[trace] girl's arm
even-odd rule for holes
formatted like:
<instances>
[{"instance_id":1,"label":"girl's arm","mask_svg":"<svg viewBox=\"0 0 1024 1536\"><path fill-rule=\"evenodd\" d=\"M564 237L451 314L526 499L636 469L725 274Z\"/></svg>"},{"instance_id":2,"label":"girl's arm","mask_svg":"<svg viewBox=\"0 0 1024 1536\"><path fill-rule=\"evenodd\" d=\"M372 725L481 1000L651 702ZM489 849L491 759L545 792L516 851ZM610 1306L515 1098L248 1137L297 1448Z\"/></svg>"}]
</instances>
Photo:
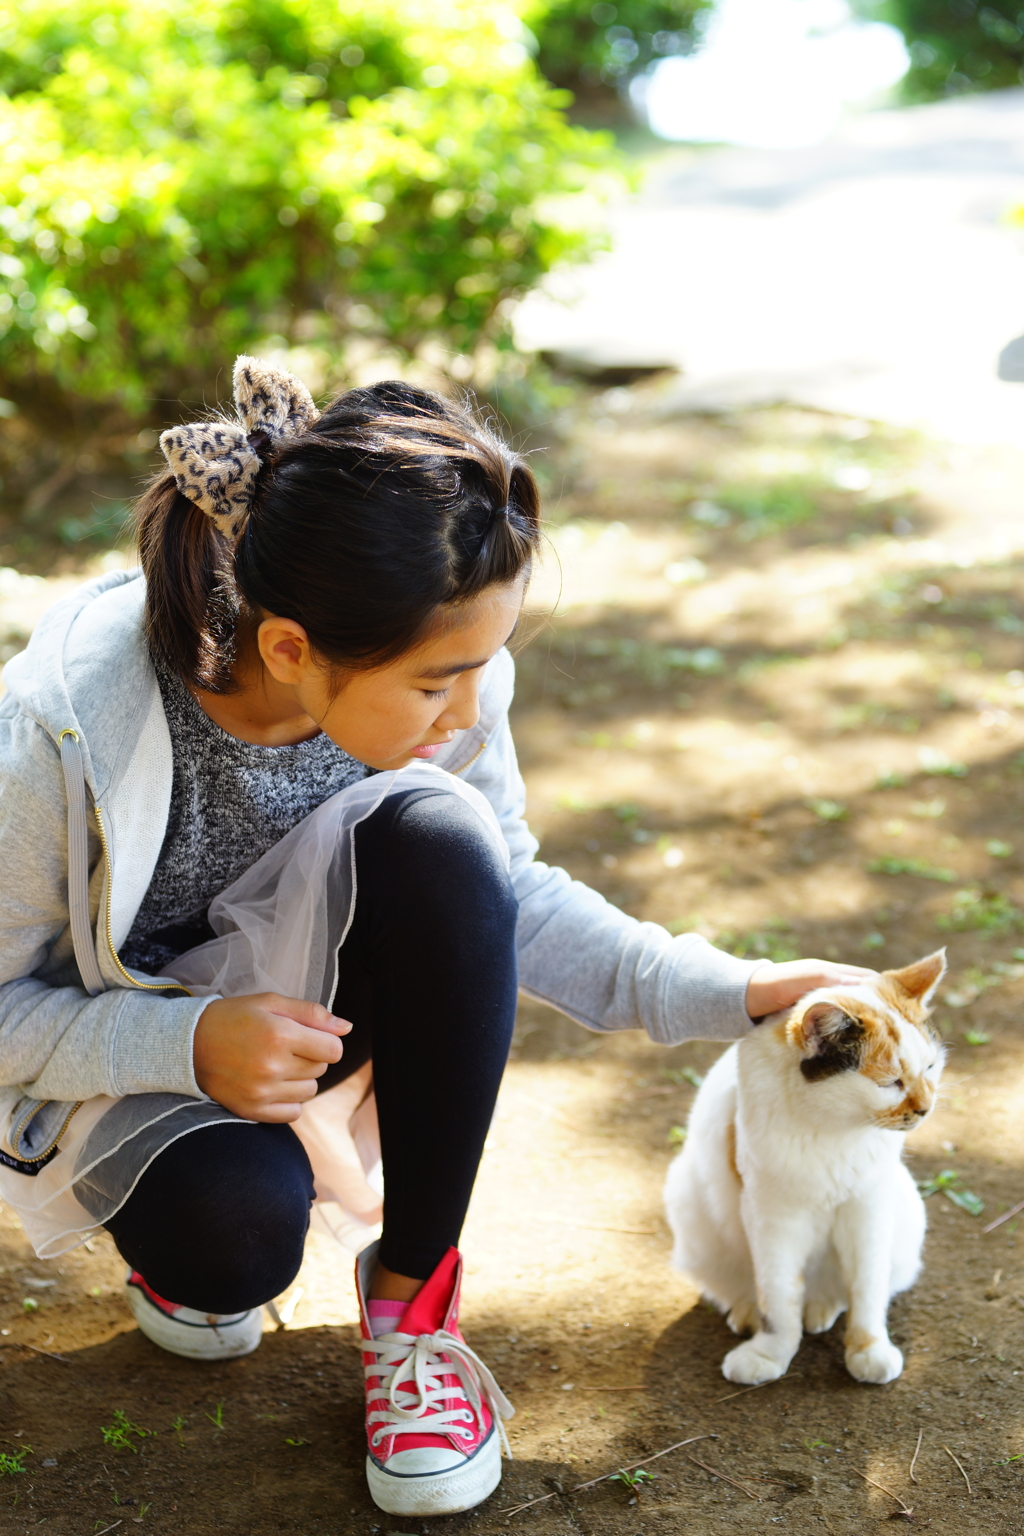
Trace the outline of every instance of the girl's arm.
<instances>
[{"instance_id":1,"label":"girl's arm","mask_svg":"<svg viewBox=\"0 0 1024 1536\"><path fill-rule=\"evenodd\" d=\"M511 697L515 670L507 652L494 660L481 696L481 727L488 732L487 746L462 776L487 796L499 820L511 853L511 873L519 902L518 943L521 988L529 995L552 1005L591 1029L606 1031L643 1027L654 1040L670 1045L689 1038L732 1040L748 1033L757 1017L792 1003L815 986L859 979L870 972L811 960L776 967L763 960L741 960L717 949L696 933L673 936L658 924L636 920L563 871L536 860L538 845L524 818L525 794L506 713Z\"/></svg>"},{"instance_id":2,"label":"girl's arm","mask_svg":"<svg viewBox=\"0 0 1024 1536\"><path fill-rule=\"evenodd\" d=\"M742 961L715 948L696 933L673 937L660 925L633 919L567 873L535 859L538 844L524 818L525 792L507 719L502 719L492 731L486 748L463 777L486 795L494 809L511 852L511 874L519 903L518 942L521 989L529 995L554 1006L593 1030L608 1031L642 1027L657 1042L672 1044L687 1038L735 1039L753 1026L744 1004L748 980L761 961Z\"/></svg>"}]
</instances>

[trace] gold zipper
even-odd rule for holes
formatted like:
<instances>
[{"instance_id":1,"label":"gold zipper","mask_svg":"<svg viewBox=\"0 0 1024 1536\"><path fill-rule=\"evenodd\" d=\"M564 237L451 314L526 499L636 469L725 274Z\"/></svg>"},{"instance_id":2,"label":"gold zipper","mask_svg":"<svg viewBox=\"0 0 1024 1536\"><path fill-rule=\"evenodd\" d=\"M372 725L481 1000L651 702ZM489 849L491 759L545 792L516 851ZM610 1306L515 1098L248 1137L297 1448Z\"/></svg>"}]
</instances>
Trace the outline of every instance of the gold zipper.
<instances>
[{"instance_id":1,"label":"gold zipper","mask_svg":"<svg viewBox=\"0 0 1024 1536\"><path fill-rule=\"evenodd\" d=\"M451 770L453 776L459 776L468 770L478 759L486 749L488 742L485 740L471 758L457 770Z\"/></svg>"},{"instance_id":2,"label":"gold zipper","mask_svg":"<svg viewBox=\"0 0 1024 1536\"><path fill-rule=\"evenodd\" d=\"M109 952L118 971L130 985L142 990L148 990L164 993L172 985L187 996L193 996L192 992L179 984L166 981L159 983L144 983L137 980L122 964L113 943L111 907L112 887L112 865L107 837L104 829L102 812L98 804L94 804L96 819L107 875L107 886L105 916L106 937Z\"/></svg>"},{"instance_id":3,"label":"gold zipper","mask_svg":"<svg viewBox=\"0 0 1024 1536\"><path fill-rule=\"evenodd\" d=\"M72 1106L57 1134L44 1153L34 1157L25 1157L14 1150L16 1139L40 1110L52 1101L48 1100L36 1103L30 1113L22 1119L21 1123L8 1134L7 1140L12 1149L12 1154L22 1163L33 1164L48 1158L63 1137L72 1118L84 1101L77 1101Z\"/></svg>"}]
</instances>

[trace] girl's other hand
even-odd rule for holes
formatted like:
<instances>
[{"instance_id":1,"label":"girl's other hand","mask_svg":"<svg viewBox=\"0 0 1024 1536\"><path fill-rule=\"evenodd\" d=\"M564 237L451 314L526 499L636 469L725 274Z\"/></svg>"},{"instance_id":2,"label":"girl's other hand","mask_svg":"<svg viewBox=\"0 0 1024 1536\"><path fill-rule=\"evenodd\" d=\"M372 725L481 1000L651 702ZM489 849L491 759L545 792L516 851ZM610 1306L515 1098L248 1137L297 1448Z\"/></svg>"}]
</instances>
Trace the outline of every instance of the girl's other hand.
<instances>
[{"instance_id":1,"label":"girl's other hand","mask_svg":"<svg viewBox=\"0 0 1024 1536\"><path fill-rule=\"evenodd\" d=\"M293 1122L300 1117L303 1103L315 1097L318 1078L343 1055L339 1037L351 1031L352 1023L334 1016L322 1005L269 993L212 1001L199 1017L193 1040L193 1069L198 1086L209 1097L242 1118L270 1122Z\"/></svg>"},{"instance_id":2,"label":"girl's other hand","mask_svg":"<svg viewBox=\"0 0 1024 1536\"><path fill-rule=\"evenodd\" d=\"M791 1007L803 996L817 988L858 984L879 974L870 968L811 959L801 959L795 961L780 963L765 961L751 973L744 1002L748 1013L755 1022L774 1012Z\"/></svg>"}]
</instances>

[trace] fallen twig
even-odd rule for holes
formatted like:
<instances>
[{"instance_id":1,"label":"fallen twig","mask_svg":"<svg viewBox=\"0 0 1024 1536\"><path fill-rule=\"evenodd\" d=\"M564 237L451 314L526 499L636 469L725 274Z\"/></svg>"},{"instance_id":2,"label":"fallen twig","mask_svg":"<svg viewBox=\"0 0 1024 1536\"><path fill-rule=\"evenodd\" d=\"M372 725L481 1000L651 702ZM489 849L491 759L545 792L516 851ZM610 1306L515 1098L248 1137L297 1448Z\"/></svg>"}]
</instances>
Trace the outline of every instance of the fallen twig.
<instances>
[{"instance_id":1,"label":"fallen twig","mask_svg":"<svg viewBox=\"0 0 1024 1536\"><path fill-rule=\"evenodd\" d=\"M752 1501L763 1502L761 1496L730 1476L719 1470L709 1466L692 1456L687 1456L689 1460L713 1476L729 1483L745 1493Z\"/></svg>"},{"instance_id":2,"label":"fallen twig","mask_svg":"<svg viewBox=\"0 0 1024 1536\"><path fill-rule=\"evenodd\" d=\"M943 1445L944 1450L958 1468L965 1481L969 1495L973 1496L972 1490L968 1475L963 1466L955 1455L947 1446Z\"/></svg>"},{"instance_id":3,"label":"fallen twig","mask_svg":"<svg viewBox=\"0 0 1024 1536\"><path fill-rule=\"evenodd\" d=\"M713 1404L725 1402L752 1391L771 1385L775 1385L800 1373L788 1373L772 1381L766 1381L743 1388L712 1401Z\"/></svg>"},{"instance_id":4,"label":"fallen twig","mask_svg":"<svg viewBox=\"0 0 1024 1536\"><path fill-rule=\"evenodd\" d=\"M107 1536L107 1533L115 1529L115 1528L123 1523L123 1519L119 1519L119 1520L105 1528L96 1535L99 1536Z\"/></svg>"},{"instance_id":5,"label":"fallen twig","mask_svg":"<svg viewBox=\"0 0 1024 1536\"><path fill-rule=\"evenodd\" d=\"M542 1214L535 1218L548 1224L562 1225L584 1230L656 1237L660 1235L657 1231L652 1230L592 1223L552 1215Z\"/></svg>"},{"instance_id":6,"label":"fallen twig","mask_svg":"<svg viewBox=\"0 0 1024 1536\"><path fill-rule=\"evenodd\" d=\"M711 1438L716 1439L717 1435L712 1433L696 1436L674 1444L642 1460L623 1468L615 1468L610 1472L575 1486L567 1491L571 1493L582 1491L615 1476L620 1472L630 1472L686 1445ZM509 1517L535 1505L558 1496L556 1491L513 1507L498 1511Z\"/></svg>"},{"instance_id":7,"label":"fallen twig","mask_svg":"<svg viewBox=\"0 0 1024 1536\"><path fill-rule=\"evenodd\" d=\"M900 1513L909 1519L913 1514L913 1508L908 1506L899 1496L862 1472L857 1473L868 1483L894 1500L900 1507Z\"/></svg>"},{"instance_id":8,"label":"fallen twig","mask_svg":"<svg viewBox=\"0 0 1024 1536\"><path fill-rule=\"evenodd\" d=\"M914 1474L914 1469L921 1447L923 1436L923 1426L919 1431L916 1448L909 1469L909 1476L911 1481L917 1484L918 1482Z\"/></svg>"},{"instance_id":9,"label":"fallen twig","mask_svg":"<svg viewBox=\"0 0 1024 1536\"><path fill-rule=\"evenodd\" d=\"M643 1383L633 1386L582 1386L578 1390L590 1392L625 1392L643 1390L647 1390Z\"/></svg>"},{"instance_id":10,"label":"fallen twig","mask_svg":"<svg viewBox=\"0 0 1024 1536\"><path fill-rule=\"evenodd\" d=\"M0 1348L7 1348L26 1349L67 1364L76 1363L64 1356L24 1342L5 1341Z\"/></svg>"},{"instance_id":11,"label":"fallen twig","mask_svg":"<svg viewBox=\"0 0 1024 1536\"><path fill-rule=\"evenodd\" d=\"M986 1235L1016 1215L1024 1211L1024 1199L1016 1205L995 1219L982 1229L982 1235Z\"/></svg>"}]
</instances>

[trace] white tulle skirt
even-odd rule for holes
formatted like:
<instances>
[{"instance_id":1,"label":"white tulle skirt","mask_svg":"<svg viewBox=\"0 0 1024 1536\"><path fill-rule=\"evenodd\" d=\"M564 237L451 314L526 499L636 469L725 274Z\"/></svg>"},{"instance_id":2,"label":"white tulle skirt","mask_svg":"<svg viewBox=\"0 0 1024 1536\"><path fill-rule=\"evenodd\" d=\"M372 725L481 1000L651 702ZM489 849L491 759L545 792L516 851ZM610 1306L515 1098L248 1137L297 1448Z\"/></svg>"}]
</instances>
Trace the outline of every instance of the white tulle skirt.
<instances>
[{"instance_id":1,"label":"white tulle skirt","mask_svg":"<svg viewBox=\"0 0 1024 1536\"><path fill-rule=\"evenodd\" d=\"M464 799L476 812L507 866L508 850L492 808L482 793L430 763L417 762L395 772L372 776L332 796L293 829L212 903L209 916L217 937L181 956L167 975L196 995L240 996L266 991L330 1005L337 984L338 953L350 929L357 899L354 830L390 794L421 788L441 789ZM76 1104L34 1100L14 1090L0 1090L0 1198L16 1211L38 1256L50 1259L80 1244L119 1209L154 1158L172 1142L209 1124L249 1124L214 1102L168 1093L95 1098ZM355 1253L377 1236L381 1212L380 1148L370 1062L357 1072L306 1105L293 1127L305 1146L314 1173L317 1223Z\"/></svg>"}]
</instances>

